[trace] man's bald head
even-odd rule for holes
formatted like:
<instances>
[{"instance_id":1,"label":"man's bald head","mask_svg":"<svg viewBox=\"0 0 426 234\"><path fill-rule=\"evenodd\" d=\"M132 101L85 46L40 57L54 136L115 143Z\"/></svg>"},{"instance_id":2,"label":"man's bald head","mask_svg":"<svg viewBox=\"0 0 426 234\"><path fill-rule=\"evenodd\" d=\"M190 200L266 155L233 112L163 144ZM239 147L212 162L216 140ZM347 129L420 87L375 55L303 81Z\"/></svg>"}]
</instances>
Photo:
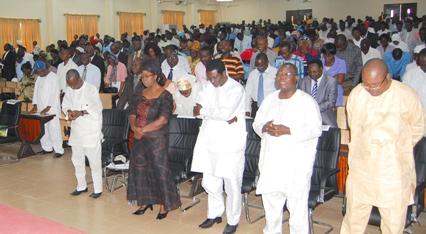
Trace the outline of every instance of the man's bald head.
<instances>
[{"instance_id":1,"label":"man's bald head","mask_svg":"<svg viewBox=\"0 0 426 234\"><path fill-rule=\"evenodd\" d=\"M69 87L70 87L73 89L79 89L83 84L84 83L83 80L80 79L80 76L77 70L75 69L70 69L66 74L66 81Z\"/></svg>"},{"instance_id":2,"label":"man's bald head","mask_svg":"<svg viewBox=\"0 0 426 234\"><path fill-rule=\"evenodd\" d=\"M373 96L379 96L389 88L391 79L389 72L388 74L388 69L386 65L383 60L379 59L370 59L364 66L362 70L362 75L363 85L366 90Z\"/></svg>"}]
</instances>

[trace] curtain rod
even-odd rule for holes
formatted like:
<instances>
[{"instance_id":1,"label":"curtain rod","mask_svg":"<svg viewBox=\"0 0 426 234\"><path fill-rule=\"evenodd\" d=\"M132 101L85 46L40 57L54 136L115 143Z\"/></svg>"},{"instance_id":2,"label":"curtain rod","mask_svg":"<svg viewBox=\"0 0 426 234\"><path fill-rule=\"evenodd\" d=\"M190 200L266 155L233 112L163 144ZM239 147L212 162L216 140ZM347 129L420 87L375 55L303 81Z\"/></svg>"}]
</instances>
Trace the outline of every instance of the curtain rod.
<instances>
[{"instance_id":1,"label":"curtain rod","mask_svg":"<svg viewBox=\"0 0 426 234\"><path fill-rule=\"evenodd\" d=\"M217 12L217 10L210 10L202 9L198 9L197 12L205 11L212 12Z\"/></svg>"},{"instance_id":2,"label":"curtain rod","mask_svg":"<svg viewBox=\"0 0 426 234\"><path fill-rule=\"evenodd\" d=\"M12 18L0 17L0 19L13 20L35 20L39 22L41 22L41 19L27 18Z\"/></svg>"},{"instance_id":3,"label":"curtain rod","mask_svg":"<svg viewBox=\"0 0 426 234\"><path fill-rule=\"evenodd\" d=\"M144 16L148 15L147 14L143 12L131 12L117 11L117 15L119 15L123 13L128 14L142 14Z\"/></svg>"},{"instance_id":4,"label":"curtain rod","mask_svg":"<svg viewBox=\"0 0 426 234\"><path fill-rule=\"evenodd\" d=\"M162 10L161 13L170 12L177 13L181 13L185 14L185 11L181 11L169 10Z\"/></svg>"},{"instance_id":5,"label":"curtain rod","mask_svg":"<svg viewBox=\"0 0 426 234\"><path fill-rule=\"evenodd\" d=\"M64 16L95 16L99 18L100 16L101 15L91 14L78 14L64 13Z\"/></svg>"}]
</instances>

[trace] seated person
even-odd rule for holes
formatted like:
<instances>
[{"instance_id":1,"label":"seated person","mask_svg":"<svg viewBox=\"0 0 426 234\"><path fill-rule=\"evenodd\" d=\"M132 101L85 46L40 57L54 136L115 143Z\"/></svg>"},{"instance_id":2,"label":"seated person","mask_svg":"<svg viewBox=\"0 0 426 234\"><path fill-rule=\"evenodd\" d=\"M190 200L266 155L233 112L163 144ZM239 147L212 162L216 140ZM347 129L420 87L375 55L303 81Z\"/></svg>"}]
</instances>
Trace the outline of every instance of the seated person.
<instances>
[{"instance_id":1,"label":"seated person","mask_svg":"<svg viewBox=\"0 0 426 234\"><path fill-rule=\"evenodd\" d=\"M391 52L386 52L384 55L384 60L393 79L396 80L400 81L404 74L406 69L406 66L410 63L411 59L409 52L405 52L401 49L400 48L396 48Z\"/></svg>"}]
</instances>

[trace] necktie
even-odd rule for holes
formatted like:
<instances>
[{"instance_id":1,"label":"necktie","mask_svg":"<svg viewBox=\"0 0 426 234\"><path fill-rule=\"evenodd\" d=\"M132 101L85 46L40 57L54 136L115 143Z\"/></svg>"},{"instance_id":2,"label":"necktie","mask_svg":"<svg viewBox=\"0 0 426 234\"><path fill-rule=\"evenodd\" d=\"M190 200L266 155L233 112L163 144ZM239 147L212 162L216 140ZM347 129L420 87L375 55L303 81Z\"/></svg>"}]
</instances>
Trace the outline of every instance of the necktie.
<instances>
[{"instance_id":1,"label":"necktie","mask_svg":"<svg viewBox=\"0 0 426 234\"><path fill-rule=\"evenodd\" d=\"M263 73L260 73L260 74L258 82L258 87L257 100L257 104L259 108L264 98L264 94L263 79Z\"/></svg>"},{"instance_id":2,"label":"necktie","mask_svg":"<svg viewBox=\"0 0 426 234\"><path fill-rule=\"evenodd\" d=\"M318 81L315 80L314 83L312 90L312 93L311 94L314 99L318 98L317 97L318 89Z\"/></svg>"},{"instance_id":3,"label":"necktie","mask_svg":"<svg viewBox=\"0 0 426 234\"><path fill-rule=\"evenodd\" d=\"M173 69L171 68L167 78L168 80L172 80L173 78Z\"/></svg>"},{"instance_id":4,"label":"necktie","mask_svg":"<svg viewBox=\"0 0 426 234\"><path fill-rule=\"evenodd\" d=\"M84 66L84 68L82 76L82 80L85 81L86 79L87 70L87 66Z\"/></svg>"}]
</instances>

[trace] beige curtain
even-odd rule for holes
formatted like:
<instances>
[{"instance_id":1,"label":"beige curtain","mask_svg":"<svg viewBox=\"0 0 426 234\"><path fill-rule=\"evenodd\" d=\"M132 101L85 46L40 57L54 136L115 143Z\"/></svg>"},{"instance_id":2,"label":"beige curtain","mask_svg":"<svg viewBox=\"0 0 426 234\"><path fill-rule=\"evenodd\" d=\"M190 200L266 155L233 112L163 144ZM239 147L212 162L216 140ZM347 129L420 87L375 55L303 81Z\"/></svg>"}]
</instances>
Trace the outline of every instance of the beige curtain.
<instances>
[{"instance_id":1,"label":"beige curtain","mask_svg":"<svg viewBox=\"0 0 426 234\"><path fill-rule=\"evenodd\" d=\"M175 24L179 30L182 30L182 27L184 23L184 15L185 13L181 11L162 11L163 17L163 24Z\"/></svg>"},{"instance_id":2,"label":"beige curtain","mask_svg":"<svg viewBox=\"0 0 426 234\"><path fill-rule=\"evenodd\" d=\"M37 41L39 46L41 47L40 21L36 19L16 19L0 18L0 54L3 54L4 50L4 44L9 43L16 46L16 41L21 40L28 52L32 52L33 48L32 42Z\"/></svg>"},{"instance_id":3,"label":"beige curtain","mask_svg":"<svg viewBox=\"0 0 426 234\"><path fill-rule=\"evenodd\" d=\"M118 13L119 17L119 35L126 32L130 35L131 35L135 32L139 35L143 34L144 28L144 14L142 13L136 13L120 12Z\"/></svg>"},{"instance_id":4,"label":"beige curtain","mask_svg":"<svg viewBox=\"0 0 426 234\"><path fill-rule=\"evenodd\" d=\"M69 43L71 43L74 35L78 35L87 34L89 37L95 35L98 31L98 17L100 16L94 15L66 15L66 21L67 39Z\"/></svg>"},{"instance_id":5,"label":"beige curtain","mask_svg":"<svg viewBox=\"0 0 426 234\"><path fill-rule=\"evenodd\" d=\"M214 26L216 23L216 11L208 10L199 10L200 19L200 23L203 24L207 27L210 25Z\"/></svg>"}]
</instances>

